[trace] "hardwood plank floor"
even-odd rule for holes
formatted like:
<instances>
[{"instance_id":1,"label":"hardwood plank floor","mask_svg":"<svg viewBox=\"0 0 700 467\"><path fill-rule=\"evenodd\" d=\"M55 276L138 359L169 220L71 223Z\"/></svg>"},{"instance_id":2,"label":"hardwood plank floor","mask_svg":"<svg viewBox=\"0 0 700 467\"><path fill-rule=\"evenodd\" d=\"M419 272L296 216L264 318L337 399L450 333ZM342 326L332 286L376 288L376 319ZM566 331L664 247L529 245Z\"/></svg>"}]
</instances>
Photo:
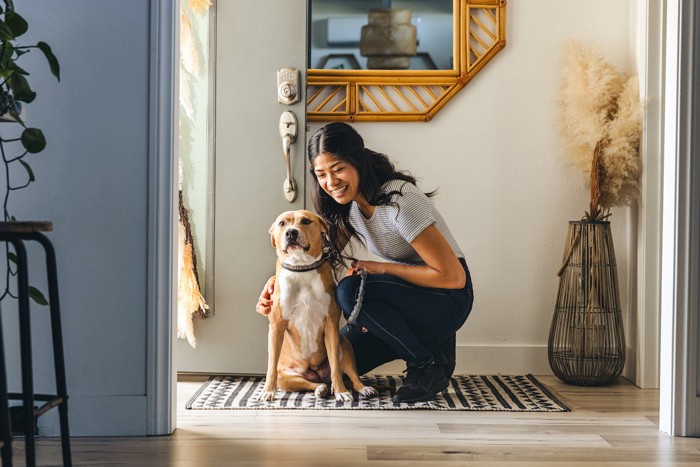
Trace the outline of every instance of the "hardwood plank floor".
<instances>
[{"instance_id":1,"label":"hardwood plank floor","mask_svg":"<svg viewBox=\"0 0 700 467\"><path fill-rule=\"evenodd\" d=\"M569 413L448 412L432 411L200 411L184 410L184 404L202 382L189 380L178 382L178 428L172 436L135 438L76 438L72 440L75 465L104 466L166 466L191 467L214 466L383 466L468 466L472 467L607 466L627 467L664 466L700 466L700 439L667 437L658 431L658 390L641 390L625 380L606 387L588 388L565 385L553 376L544 376L539 379L550 387L573 411ZM40 465L60 465L60 445L56 439L39 439L37 452ZM23 465L23 447L20 441L15 443L14 455L15 465Z\"/></svg>"}]
</instances>

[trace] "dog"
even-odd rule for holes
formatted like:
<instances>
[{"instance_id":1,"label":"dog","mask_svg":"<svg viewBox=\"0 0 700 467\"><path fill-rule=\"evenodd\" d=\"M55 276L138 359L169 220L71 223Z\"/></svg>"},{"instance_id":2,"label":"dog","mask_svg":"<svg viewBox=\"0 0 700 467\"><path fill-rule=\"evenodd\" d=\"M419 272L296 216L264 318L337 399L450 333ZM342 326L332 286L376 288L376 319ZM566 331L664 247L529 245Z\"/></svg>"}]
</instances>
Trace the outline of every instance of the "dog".
<instances>
[{"instance_id":1,"label":"dog","mask_svg":"<svg viewBox=\"0 0 700 467\"><path fill-rule=\"evenodd\" d=\"M349 402L354 399L344 384L343 373L348 376L354 390L364 396L369 397L377 395L376 389L364 385L359 377L352 348L348 340L339 333L340 308L336 300L334 275L329 260L330 242L328 236L329 227L324 219L310 211L300 210L281 213L270 228L271 242L277 253L276 280L272 297L273 304L269 314L268 357L266 381L258 401L274 401L276 388L294 392L314 391L317 398L325 398L331 391L338 401Z\"/></svg>"}]
</instances>

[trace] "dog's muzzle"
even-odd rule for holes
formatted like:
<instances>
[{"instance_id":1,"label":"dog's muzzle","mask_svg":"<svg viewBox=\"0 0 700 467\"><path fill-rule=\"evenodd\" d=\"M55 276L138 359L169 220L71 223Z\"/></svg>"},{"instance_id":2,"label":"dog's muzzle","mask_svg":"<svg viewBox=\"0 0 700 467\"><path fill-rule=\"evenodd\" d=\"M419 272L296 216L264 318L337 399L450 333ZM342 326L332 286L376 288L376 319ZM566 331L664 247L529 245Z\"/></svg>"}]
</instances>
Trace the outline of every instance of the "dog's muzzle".
<instances>
[{"instance_id":1,"label":"dog's muzzle","mask_svg":"<svg viewBox=\"0 0 700 467\"><path fill-rule=\"evenodd\" d=\"M306 252L308 252L310 248L310 245L303 245L299 237L299 231L294 228L290 228L285 231L284 236L284 244L285 246L283 250L285 254L290 247L298 247L302 249Z\"/></svg>"}]
</instances>

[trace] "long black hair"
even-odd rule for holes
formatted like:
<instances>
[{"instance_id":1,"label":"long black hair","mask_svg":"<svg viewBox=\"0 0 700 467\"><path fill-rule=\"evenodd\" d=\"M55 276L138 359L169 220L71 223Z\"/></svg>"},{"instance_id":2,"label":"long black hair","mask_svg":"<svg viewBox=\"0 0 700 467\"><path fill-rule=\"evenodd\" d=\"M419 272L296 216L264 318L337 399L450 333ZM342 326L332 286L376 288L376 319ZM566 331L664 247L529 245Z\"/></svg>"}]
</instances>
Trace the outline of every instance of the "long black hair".
<instances>
[{"instance_id":1,"label":"long black hair","mask_svg":"<svg viewBox=\"0 0 700 467\"><path fill-rule=\"evenodd\" d=\"M341 245L355 238L364 244L364 239L354 228L349 221L350 204L339 204L320 187L313 166L314 159L321 153L329 154L353 166L359 173L359 192L370 205L376 206L397 204L393 202L394 196L402 196L401 192L396 190L385 193L380 190L389 180L401 180L416 185L416 179L408 172L398 171L386 155L374 151L365 147L363 139L357 131L346 123L334 122L321 127L311 136L308 145L308 156L313 183L313 201L316 211L330 223L330 239L333 250L339 253ZM433 191L425 194L431 197L437 192Z\"/></svg>"}]
</instances>

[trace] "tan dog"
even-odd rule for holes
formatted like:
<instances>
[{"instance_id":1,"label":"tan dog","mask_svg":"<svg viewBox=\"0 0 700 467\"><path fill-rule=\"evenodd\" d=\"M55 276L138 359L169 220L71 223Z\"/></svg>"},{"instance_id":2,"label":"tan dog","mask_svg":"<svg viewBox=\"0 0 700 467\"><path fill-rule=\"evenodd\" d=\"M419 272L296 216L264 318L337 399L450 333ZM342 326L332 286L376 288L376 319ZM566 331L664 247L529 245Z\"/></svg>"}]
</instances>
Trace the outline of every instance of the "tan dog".
<instances>
[{"instance_id":1,"label":"tan dog","mask_svg":"<svg viewBox=\"0 0 700 467\"><path fill-rule=\"evenodd\" d=\"M287 211L280 215L270 228L272 246L276 248L278 258L272 308L269 314L268 365L265 385L258 399L262 401L274 401L276 388L291 391L315 391L316 397L326 397L331 389L338 401L352 401L352 395L346 388L343 381L343 373L349 377L354 390L365 396L373 396L377 394L376 390L363 384L357 373L353 350L346 338L339 333L339 323L341 312L335 296L335 280L327 257L328 225L321 217L309 211Z\"/></svg>"}]
</instances>

